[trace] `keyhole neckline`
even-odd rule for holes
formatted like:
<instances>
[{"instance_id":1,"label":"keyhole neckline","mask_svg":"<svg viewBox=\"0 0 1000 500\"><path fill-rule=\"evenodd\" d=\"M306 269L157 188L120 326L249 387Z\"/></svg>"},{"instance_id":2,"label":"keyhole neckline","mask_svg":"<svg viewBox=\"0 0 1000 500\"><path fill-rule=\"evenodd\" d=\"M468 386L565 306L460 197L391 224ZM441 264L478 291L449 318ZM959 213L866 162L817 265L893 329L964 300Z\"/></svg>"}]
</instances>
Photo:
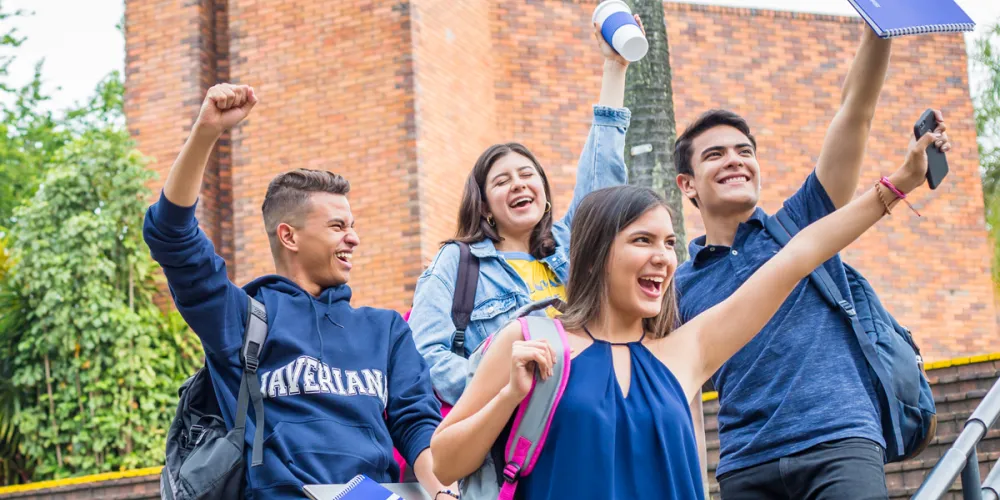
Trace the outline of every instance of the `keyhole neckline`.
<instances>
[{"instance_id":1,"label":"keyhole neckline","mask_svg":"<svg viewBox=\"0 0 1000 500\"><path fill-rule=\"evenodd\" d=\"M634 341L624 342L611 342L606 340L600 339L595 338L586 325L583 325L583 329L592 340L593 342L598 343L602 343L607 344L611 346L628 346L634 344L641 344L647 334L644 329L642 335L638 340Z\"/></svg>"}]
</instances>

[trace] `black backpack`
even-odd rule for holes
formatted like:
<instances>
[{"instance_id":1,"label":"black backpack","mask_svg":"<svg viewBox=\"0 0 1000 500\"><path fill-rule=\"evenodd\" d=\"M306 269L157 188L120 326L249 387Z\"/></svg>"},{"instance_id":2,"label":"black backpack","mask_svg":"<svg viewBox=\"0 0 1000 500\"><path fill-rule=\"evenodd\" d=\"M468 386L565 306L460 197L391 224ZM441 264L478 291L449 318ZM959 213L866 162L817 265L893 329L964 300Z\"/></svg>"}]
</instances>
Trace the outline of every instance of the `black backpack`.
<instances>
[{"instance_id":1,"label":"black backpack","mask_svg":"<svg viewBox=\"0 0 1000 500\"><path fill-rule=\"evenodd\" d=\"M243 498L245 467L244 443L245 425L249 402L253 403L256 419L256 429L253 444L252 467L262 464L264 418L263 399L256 374L260 350L267 337L267 318L264 306L250 296L245 326L244 343L241 352L243 371L233 429L227 431L208 371L204 366L180 386L177 412L167 434L165 463L161 475L160 492L162 500L195 500L206 499L235 500Z\"/></svg>"}]
</instances>

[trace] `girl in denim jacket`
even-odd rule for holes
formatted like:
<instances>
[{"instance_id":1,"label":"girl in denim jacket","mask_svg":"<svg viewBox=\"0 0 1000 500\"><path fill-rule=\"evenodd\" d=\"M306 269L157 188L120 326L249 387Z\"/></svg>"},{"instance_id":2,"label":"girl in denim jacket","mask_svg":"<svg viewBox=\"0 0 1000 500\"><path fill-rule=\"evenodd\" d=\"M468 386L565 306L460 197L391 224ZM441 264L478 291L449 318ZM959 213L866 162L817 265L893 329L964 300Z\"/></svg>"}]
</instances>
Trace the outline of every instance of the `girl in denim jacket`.
<instances>
[{"instance_id":1,"label":"girl in denim jacket","mask_svg":"<svg viewBox=\"0 0 1000 500\"><path fill-rule=\"evenodd\" d=\"M454 239L446 242L417 282L409 323L418 349L429 365L433 387L444 402L454 404L464 390L468 373L467 356L484 339L507 323L518 308L535 300L555 296L565 299L564 284L568 275L568 252L571 220L581 199L593 190L627 183L627 174L624 159L625 134L631 114L623 105L627 62L604 41L599 31L594 31L605 60L599 104L594 106L593 124L579 161L573 200L563 218L554 221L549 182L541 165L527 148L517 143L498 144L490 147L480 156L467 180L459 213L459 228ZM451 352L455 328L451 315L460 252L455 240L469 244L471 252L479 261L479 276L471 320L465 332L465 353Z\"/></svg>"}]
</instances>

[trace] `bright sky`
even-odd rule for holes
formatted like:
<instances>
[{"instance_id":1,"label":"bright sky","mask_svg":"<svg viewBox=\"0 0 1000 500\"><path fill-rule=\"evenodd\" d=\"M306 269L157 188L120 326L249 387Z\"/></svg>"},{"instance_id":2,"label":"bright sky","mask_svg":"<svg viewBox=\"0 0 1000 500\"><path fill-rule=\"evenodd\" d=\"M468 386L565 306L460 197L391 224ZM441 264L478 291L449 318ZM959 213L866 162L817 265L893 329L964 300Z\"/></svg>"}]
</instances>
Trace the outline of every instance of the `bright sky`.
<instances>
[{"instance_id":1,"label":"bright sky","mask_svg":"<svg viewBox=\"0 0 1000 500\"><path fill-rule=\"evenodd\" d=\"M11 68L13 83L18 84L30 80L35 62L45 59L43 75L49 90L54 92L53 108L60 109L88 98L99 81L112 70L124 68L124 39L115 26L123 20L124 0L0 0L4 11L10 12L19 9L35 13L31 16L15 21L20 34L29 38L18 51L18 59ZM788 10L843 15L857 15L848 0L681 0L695 3ZM1000 19L1000 0L956 0L977 24L979 31Z\"/></svg>"}]
</instances>

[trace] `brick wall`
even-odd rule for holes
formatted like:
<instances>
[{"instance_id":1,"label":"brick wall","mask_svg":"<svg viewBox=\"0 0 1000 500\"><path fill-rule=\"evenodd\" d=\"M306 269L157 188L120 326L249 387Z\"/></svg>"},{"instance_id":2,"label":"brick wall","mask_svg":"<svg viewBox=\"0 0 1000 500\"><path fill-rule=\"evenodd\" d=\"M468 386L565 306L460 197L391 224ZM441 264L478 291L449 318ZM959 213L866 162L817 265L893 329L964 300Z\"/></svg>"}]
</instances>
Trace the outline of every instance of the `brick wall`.
<instances>
[{"instance_id":1,"label":"brick wall","mask_svg":"<svg viewBox=\"0 0 1000 500\"><path fill-rule=\"evenodd\" d=\"M413 27L417 132L417 161L419 176L420 225L413 230L420 235L422 260L426 261L438 251L440 242L454 235L457 223L456 208L459 204L465 183L467 173L480 153L500 136L497 130L497 101L494 94L494 52L491 34L491 2L487 0L419 0L412 3ZM413 283L421 268L413 265L408 282Z\"/></svg>"},{"instance_id":2,"label":"brick wall","mask_svg":"<svg viewBox=\"0 0 1000 500\"><path fill-rule=\"evenodd\" d=\"M259 275L274 272L260 211L267 185L274 175L297 167L319 168L337 171L352 181L351 201L363 245L352 277L361 283L380 285L355 288L355 303L372 303L401 309L408 301L405 270L418 266L417 208L412 50L410 9L407 3L366 1L334 2L231 0L229 4L230 34L230 74L233 81L253 85L262 99L250 120L233 134L233 181L236 281L242 284Z\"/></svg>"},{"instance_id":3,"label":"brick wall","mask_svg":"<svg viewBox=\"0 0 1000 500\"><path fill-rule=\"evenodd\" d=\"M454 227L463 182L479 154L489 143L514 140L525 143L542 161L553 185L555 213L564 212L572 191L577 160L599 92L601 63L588 22L595 1L543 0L524 2L417 0L409 2L273 0L204 0L179 3L150 0L127 5L127 117L141 151L155 159L151 167L164 175L185 138L205 88L218 79L254 85L262 100L250 119L221 144L208 169L200 219L241 284L273 270L259 209L268 181L279 172L301 166L335 170L353 181L351 200L362 241L352 282L356 302L403 310L409 305L416 277ZM989 249L985 228L963 39L958 35L908 37L898 40L875 122L859 190L901 163L913 122L928 105L944 108L953 142L950 179L934 197L915 195L923 219L900 210L844 253L847 260L865 272L890 308L913 331L930 360L990 352L996 337L996 311L989 276ZM771 211L800 184L814 164L825 129L839 105L839 89L860 37L861 22L851 18L665 3L679 130L700 112L715 105L730 108L748 117L758 138L764 184L762 206ZM685 223L691 236L704 232L696 209L687 205Z\"/></svg>"}]
</instances>

